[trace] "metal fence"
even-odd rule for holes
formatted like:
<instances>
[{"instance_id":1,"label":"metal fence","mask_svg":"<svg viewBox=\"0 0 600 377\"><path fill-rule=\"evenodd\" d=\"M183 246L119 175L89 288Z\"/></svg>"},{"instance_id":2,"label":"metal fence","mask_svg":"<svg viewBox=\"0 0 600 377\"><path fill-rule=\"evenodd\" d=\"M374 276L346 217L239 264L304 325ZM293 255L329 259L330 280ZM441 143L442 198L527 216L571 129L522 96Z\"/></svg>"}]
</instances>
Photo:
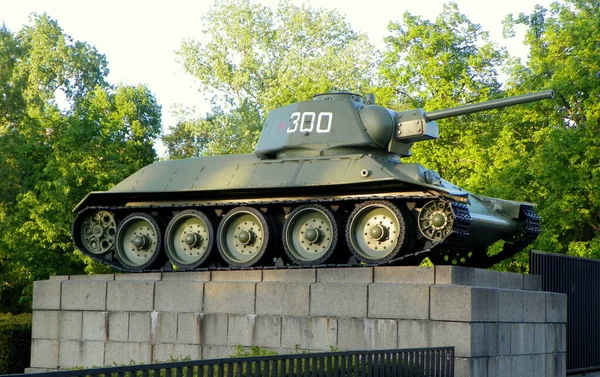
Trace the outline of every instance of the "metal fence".
<instances>
[{"instance_id":1,"label":"metal fence","mask_svg":"<svg viewBox=\"0 0 600 377\"><path fill-rule=\"evenodd\" d=\"M66 370L18 375L18 376L71 377L97 376L108 377L236 377L246 376L251 377L330 377L385 377L389 376L406 377L454 377L454 347L395 350L357 351L248 357L164 363L160 364L138 365L80 370Z\"/></svg>"},{"instance_id":2,"label":"metal fence","mask_svg":"<svg viewBox=\"0 0 600 377\"><path fill-rule=\"evenodd\" d=\"M531 251L530 256L530 273L542 276L542 290L547 291L567 294L567 374L573 374L596 370L600 370L600 260L582 258L536 251Z\"/></svg>"}]
</instances>

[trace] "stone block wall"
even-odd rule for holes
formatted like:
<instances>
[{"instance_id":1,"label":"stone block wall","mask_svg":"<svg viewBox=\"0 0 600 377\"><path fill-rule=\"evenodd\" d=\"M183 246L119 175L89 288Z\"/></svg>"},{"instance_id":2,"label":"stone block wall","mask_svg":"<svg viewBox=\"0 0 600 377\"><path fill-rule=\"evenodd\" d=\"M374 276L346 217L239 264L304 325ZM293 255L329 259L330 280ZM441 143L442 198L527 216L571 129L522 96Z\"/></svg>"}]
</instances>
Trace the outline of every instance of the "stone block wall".
<instances>
[{"instance_id":1,"label":"stone block wall","mask_svg":"<svg viewBox=\"0 0 600 377\"><path fill-rule=\"evenodd\" d=\"M229 271L99 275L93 276L60 276L35 283L31 367L36 370L166 361L172 358L189 357L193 359L226 357L234 353L236 346L259 346L282 354L306 350L313 351L405 348L447 346L456 346L456 376L566 376L566 295L540 291L541 280L536 276L450 266L434 267L371 267L357 268Z\"/></svg>"}]
</instances>

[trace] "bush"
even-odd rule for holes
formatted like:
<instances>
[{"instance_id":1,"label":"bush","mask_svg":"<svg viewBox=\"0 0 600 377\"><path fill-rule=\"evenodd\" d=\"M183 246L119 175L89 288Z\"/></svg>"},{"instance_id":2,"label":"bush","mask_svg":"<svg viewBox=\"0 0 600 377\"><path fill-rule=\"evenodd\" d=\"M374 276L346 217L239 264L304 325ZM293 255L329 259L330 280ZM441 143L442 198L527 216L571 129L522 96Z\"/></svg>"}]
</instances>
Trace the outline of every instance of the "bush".
<instances>
[{"instance_id":1,"label":"bush","mask_svg":"<svg viewBox=\"0 0 600 377\"><path fill-rule=\"evenodd\" d=\"M0 314L0 374L4 374L23 373L25 368L29 366L31 350L31 314L22 314L18 315L4 314Z\"/></svg>"}]
</instances>

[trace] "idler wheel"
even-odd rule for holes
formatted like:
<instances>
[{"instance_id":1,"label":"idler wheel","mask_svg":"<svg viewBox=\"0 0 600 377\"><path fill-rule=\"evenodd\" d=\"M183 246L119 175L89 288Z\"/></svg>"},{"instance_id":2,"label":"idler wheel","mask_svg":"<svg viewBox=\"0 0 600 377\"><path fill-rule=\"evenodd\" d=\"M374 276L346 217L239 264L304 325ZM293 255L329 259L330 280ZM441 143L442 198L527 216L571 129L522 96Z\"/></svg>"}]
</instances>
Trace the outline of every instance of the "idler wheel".
<instances>
[{"instance_id":1,"label":"idler wheel","mask_svg":"<svg viewBox=\"0 0 600 377\"><path fill-rule=\"evenodd\" d=\"M178 213L172 218L167 227L165 234L165 245L166 253L170 261L176 266L181 269L193 269L202 265L210 259L214 246L215 235L213 222L208 216L201 212L196 210L185 210Z\"/></svg>"},{"instance_id":2,"label":"idler wheel","mask_svg":"<svg viewBox=\"0 0 600 377\"><path fill-rule=\"evenodd\" d=\"M97 211L90 214L84 219L81 225L81 246L86 250L82 250L92 254L101 255L113 249L116 232L116 223L114 219L113 214L107 211Z\"/></svg>"},{"instance_id":3,"label":"idler wheel","mask_svg":"<svg viewBox=\"0 0 600 377\"><path fill-rule=\"evenodd\" d=\"M429 239L435 241L442 241L451 234L454 224L455 215L453 211L451 203L443 200L435 200L429 202L422 207L418 219L418 223L419 229L424 236Z\"/></svg>"},{"instance_id":4,"label":"idler wheel","mask_svg":"<svg viewBox=\"0 0 600 377\"><path fill-rule=\"evenodd\" d=\"M217 231L217 244L219 253L225 262L234 267L249 267L257 264L267 256L267 252L271 242L270 238L272 234L270 220L267 216L257 209L250 207L237 207L233 209L222 218Z\"/></svg>"},{"instance_id":5,"label":"idler wheel","mask_svg":"<svg viewBox=\"0 0 600 377\"><path fill-rule=\"evenodd\" d=\"M357 206L350 215L346 228L346 237L349 249L356 258L363 262L375 264L381 264L386 262L395 257L400 251L407 241L407 215L392 203L387 201L367 201Z\"/></svg>"},{"instance_id":6,"label":"idler wheel","mask_svg":"<svg viewBox=\"0 0 600 377\"><path fill-rule=\"evenodd\" d=\"M284 223L283 234L283 243L285 252L291 261L299 265L313 265L325 263L333 254L338 243L338 223L334 213L326 207L321 205L303 205L294 209L288 214Z\"/></svg>"},{"instance_id":7,"label":"idler wheel","mask_svg":"<svg viewBox=\"0 0 600 377\"><path fill-rule=\"evenodd\" d=\"M139 212L131 214L124 218L119 225L116 231L116 255L121 264L128 270L139 271L150 267L160 259L162 244L161 228L156 220L151 215Z\"/></svg>"}]
</instances>

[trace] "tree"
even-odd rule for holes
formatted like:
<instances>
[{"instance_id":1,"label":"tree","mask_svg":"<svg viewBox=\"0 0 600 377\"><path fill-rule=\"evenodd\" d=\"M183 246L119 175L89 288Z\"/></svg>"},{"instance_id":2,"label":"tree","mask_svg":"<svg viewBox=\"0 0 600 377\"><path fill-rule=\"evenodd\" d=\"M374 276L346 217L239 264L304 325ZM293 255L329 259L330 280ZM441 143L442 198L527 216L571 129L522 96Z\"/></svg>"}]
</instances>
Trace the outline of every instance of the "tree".
<instances>
[{"instance_id":1,"label":"tree","mask_svg":"<svg viewBox=\"0 0 600 377\"><path fill-rule=\"evenodd\" d=\"M382 97L389 107L404 109L419 108L434 110L487 100L501 95L498 71L507 58L507 53L489 41L487 32L482 31L480 25L471 23L460 11L455 3L444 5L443 11L434 22L406 13L403 18L403 23L391 22L388 27L390 34L386 39L386 48L380 68L381 80L387 88ZM491 126L499 116L496 111L471 116L440 120L440 138L433 142L417 143L413 148L414 155L412 159L440 172L442 176L460 185L475 189L480 189L477 179L478 173L487 166L491 157L485 153L498 135L498 129Z\"/></svg>"},{"instance_id":2,"label":"tree","mask_svg":"<svg viewBox=\"0 0 600 377\"><path fill-rule=\"evenodd\" d=\"M390 106L405 108L422 107L429 110L451 107L549 88L541 85L527 88L521 83L521 78L512 75L508 85L503 85L499 78L499 71L507 66L512 73L528 70L509 57L506 51L489 42L487 34L460 13L456 4L448 4L434 22L405 13L403 24L391 22L389 29L392 35L386 39L387 45L380 71L388 87L383 93L396 93L388 98ZM419 143L413 147L414 155L411 159L440 172L443 177L477 194L519 201L540 202L535 177L539 174L532 167L541 139L536 136L538 131L548 129L558 114L552 102L547 101L447 119L439 120L440 138L435 141ZM517 257L504 262L495 268L522 271L527 269L527 253L520 253ZM501 242L490 248L488 253L493 254L501 249ZM544 244L543 235L535 247ZM544 218L551 215L541 211ZM555 173L548 171L549 177Z\"/></svg>"},{"instance_id":3,"label":"tree","mask_svg":"<svg viewBox=\"0 0 600 377\"><path fill-rule=\"evenodd\" d=\"M86 43L74 40L63 32L56 21L45 15L33 16L31 24L14 34L4 27L0 28L0 161L3 167L0 171L0 260L2 272L0 276L0 310L24 310L24 306L6 303L5 298L16 297L29 287L32 280L43 279L55 274L83 273L85 267L94 271L98 266L74 251L70 231L74 216L70 209L90 191L107 189L142 166L156 159L152 140L160 134L160 106L146 87L112 87L105 80L108 70L105 57Z\"/></svg>"},{"instance_id":4,"label":"tree","mask_svg":"<svg viewBox=\"0 0 600 377\"><path fill-rule=\"evenodd\" d=\"M540 204L538 209L543 219L543 232L535 247L545 250L595 258L600 258L600 199L598 193L600 181L600 16L597 11L600 6L600 1L569 0L563 3L554 3L549 11L538 5L531 14L510 15L505 23L507 36L514 36L513 27L518 24L527 26L525 42L531 48L527 65L518 62L512 67L511 82L518 92L550 87L557 91L553 111L520 114L527 119L544 120L548 126L532 131L530 161L526 170L531 179L526 186L533 200Z\"/></svg>"},{"instance_id":5,"label":"tree","mask_svg":"<svg viewBox=\"0 0 600 377\"><path fill-rule=\"evenodd\" d=\"M190 155L242 152L251 152L259 136L263 119L268 111L293 102L310 99L313 95L333 90L345 90L361 92L372 83L372 74L377 55L365 35L355 32L344 18L334 11L312 8L306 5L296 6L285 0L273 11L269 7L246 0L232 0L219 3L211 8L204 18L205 28L202 40L197 41L189 40L183 43L178 53L185 70L197 79L202 90L214 93L212 111L206 116L196 120L190 119L182 120L164 139L171 156L183 157ZM200 143L198 148L189 149L191 141Z\"/></svg>"}]
</instances>

